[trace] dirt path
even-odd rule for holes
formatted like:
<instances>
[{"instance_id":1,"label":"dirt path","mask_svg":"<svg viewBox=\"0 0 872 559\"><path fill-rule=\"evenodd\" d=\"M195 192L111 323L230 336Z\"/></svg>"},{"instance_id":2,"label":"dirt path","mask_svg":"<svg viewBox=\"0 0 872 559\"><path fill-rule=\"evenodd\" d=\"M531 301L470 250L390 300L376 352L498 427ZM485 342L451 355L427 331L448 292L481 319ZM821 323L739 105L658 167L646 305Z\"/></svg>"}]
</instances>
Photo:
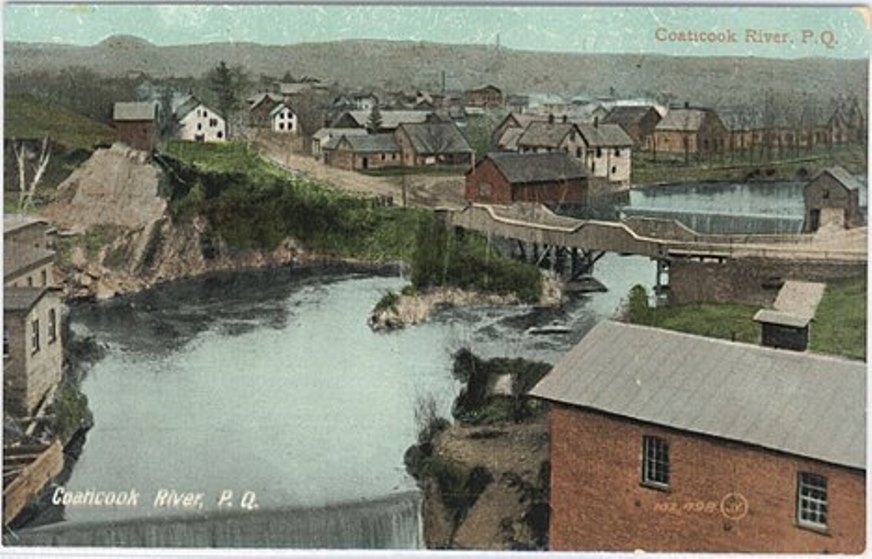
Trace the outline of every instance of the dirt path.
<instances>
[{"instance_id":1,"label":"dirt path","mask_svg":"<svg viewBox=\"0 0 872 559\"><path fill-rule=\"evenodd\" d=\"M326 183L343 190L361 195L390 196L398 206L402 204L402 187L403 177L377 177L328 166L310 156L293 153L285 148L258 141L257 147L263 156L294 174L301 174L315 181ZM464 181L462 174L454 175L406 175L406 201L408 206L425 208L446 207L459 208L466 204L463 195Z\"/></svg>"}]
</instances>

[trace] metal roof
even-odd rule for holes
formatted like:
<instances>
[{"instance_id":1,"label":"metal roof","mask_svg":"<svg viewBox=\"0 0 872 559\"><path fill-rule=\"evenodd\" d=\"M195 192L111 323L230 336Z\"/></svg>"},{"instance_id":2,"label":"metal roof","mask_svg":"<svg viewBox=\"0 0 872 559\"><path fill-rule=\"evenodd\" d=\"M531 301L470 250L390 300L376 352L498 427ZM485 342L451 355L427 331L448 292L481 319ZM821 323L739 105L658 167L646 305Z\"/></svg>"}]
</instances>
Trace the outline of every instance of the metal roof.
<instances>
[{"instance_id":1,"label":"metal roof","mask_svg":"<svg viewBox=\"0 0 872 559\"><path fill-rule=\"evenodd\" d=\"M537 397L687 431L736 441L855 468L865 469L865 442L866 366L864 362L738 343L605 320L592 329L528 394Z\"/></svg>"},{"instance_id":2,"label":"metal roof","mask_svg":"<svg viewBox=\"0 0 872 559\"><path fill-rule=\"evenodd\" d=\"M700 128L707 114L713 112L709 109L695 109L691 108L685 109L675 108L668 111L664 118L660 121L656 127L657 130L666 130L695 131Z\"/></svg>"},{"instance_id":3,"label":"metal roof","mask_svg":"<svg viewBox=\"0 0 872 559\"><path fill-rule=\"evenodd\" d=\"M821 176L824 174L828 174L841 184L848 190L855 190L859 191L862 187L860 181L853 176L841 166L834 166L823 170L813 179L806 185L806 187L816 181Z\"/></svg>"},{"instance_id":4,"label":"metal roof","mask_svg":"<svg viewBox=\"0 0 872 559\"><path fill-rule=\"evenodd\" d=\"M455 153L471 153L472 149L456 125L450 123L431 123L401 124L399 129L406 132L411 141L416 153L420 155Z\"/></svg>"},{"instance_id":5,"label":"metal roof","mask_svg":"<svg viewBox=\"0 0 872 559\"><path fill-rule=\"evenodd\" d=\"M434 112L430 111L410 110L385 110L380 112L382 129L394 129L405 123L419 123L426 122L429 117ZM359 127L364 128L368 126L371 111L365 110L344 111L334 122L339 122L346 115L350 116Z\"/></svg>"},{"instance_id":6,"label":"metal roof","mask_svg":"<svg viewBox=\"0 0 872 559\"><path fill-rule=\"evenodd\" d=\"M356 136L367 135L368 133L365 129L357 128L333 128L325 127L316 131L312 136L313 139L322 140L335 137L337 138L343 135L350 136Z\"/></svg>"},{"instance_id":7,"label":"metal roof","mask_svg":"<svg viewBox=\"0 0 872 559\"><path fill-rule=\"evenodd\" d=\"M503 176L512 184L516 184L557 181L587 177L587 173L582 163L562 152L544 153L529 153L497 152L489 154L475 165L477 166L487 160L491 160Z\"/></svg>"},{"instance_id":8,"label":"metal roof","mask_svg":"<svg viewBox=\"0 0 872 559\"><path fill-rule=\"evenodd\" d=\"M577 127L589 146L610 147L628 147L632 145L632 140L620 126L616 124L578 124Z\"/></svg>"},{"instance_id":9,"label":"metal roof","mask_svg":"<svg viewBox=\"0 0 872 559\"><path fill-rule=\"evenodd\" d=\"M118 121L152 121L156 119L157 102L115 102L113 109L113 120Z\"/></svg>"},{"instance_id":10,"label":"metal roof","mask_svg":"<svg viewBox=\"0 0 872 559\"><path fill-rule=\"evenodd\" d=\"M353 152L371 152L376 153L389 152L398 152L399 150L393 134L387 133L382 134L362 135L342 136L333 146L337 147L343 140L347 142Z\"/></svg>"},{"instance_id":11,"label":"metal roof","mask_svg":"<svg viewBox=\"0 0 872 559\"><path fill-rule=\"evenodd\" d=\"M524 132L519 138L517 142L518 146L525 147L550 147L555 148L560 146L566 136L575 131L575 125L567 122L547 122L535 121L529 123Z\"/></svg>"},{"instance_id":12,"label":"metal roof","mask_svg":"<svg viewBox=\"0 0 872 559\"><path fill-rule=\"evenodd\" d=\"M812 317L802 315L798 315L787 312L765 309L761 309L754 315L753 320L762 323L773 324L795 328L803 328L807 327Z\"/></svg>"},{"instance_id":13,"label":"metal roof","mask_svg":"<svg viewBox=\"0 0 872 559\"><path fill-rule=\"evenodd\" d=\"M4 287L4 311L29 311L33 306L49 289L45 287Z\"/></svg>"}]
</instances>

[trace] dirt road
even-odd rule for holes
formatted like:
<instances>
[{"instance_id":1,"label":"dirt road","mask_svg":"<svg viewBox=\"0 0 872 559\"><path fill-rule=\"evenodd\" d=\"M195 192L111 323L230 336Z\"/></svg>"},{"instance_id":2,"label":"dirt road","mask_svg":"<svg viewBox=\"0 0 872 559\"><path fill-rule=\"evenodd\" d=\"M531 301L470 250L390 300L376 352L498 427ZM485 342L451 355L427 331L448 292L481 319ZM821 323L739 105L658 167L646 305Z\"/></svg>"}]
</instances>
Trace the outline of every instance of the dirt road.
<instances>
[{"instance_id":1,"label":"dirt road","mask_svg":"<svg viewBox=\"0 0 872 559\"><path fill-rule=\"evenodd\" d=\"M328 166L310 156L293 153L285 148L258 141L257 147L262 155L294 174L301 174L313 180L331 185L342 190L363 195L391 196L397 205L402 205L404 177L406 184L406 202L408 206L429 208L440 207L460 208L466 204L463 195L464 181L463 175L411 175L391 177L382 177L372 176Z\"/></svg>"}]
</instances>

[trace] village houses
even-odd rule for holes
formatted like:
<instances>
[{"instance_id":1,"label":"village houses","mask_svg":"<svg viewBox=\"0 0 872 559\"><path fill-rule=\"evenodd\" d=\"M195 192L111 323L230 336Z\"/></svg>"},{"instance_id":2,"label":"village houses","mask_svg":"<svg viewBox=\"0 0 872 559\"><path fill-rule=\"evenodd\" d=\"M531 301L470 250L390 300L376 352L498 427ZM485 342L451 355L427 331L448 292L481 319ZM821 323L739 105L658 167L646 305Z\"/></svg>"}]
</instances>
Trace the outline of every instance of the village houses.
<instances>
[{"instance_id":1,"label":"village houses","mask_svg":"<svg viewBox=\"0 0 872 559\"><path fill-rule=\"evenodd\" d=\"M269 113L272 132L282 134L299 134L298 117L288 105L283 102L279 102Z\"/></svg>"},{"instance_id":2,"label":"village houses","mask_svg":"<svg viewBox=\"0 0 872 559\"><path fill-rule=\"evenodd\" d=\"M461 166L465 169L472 165L473 151L455 123L429 123L403 123L396 129L395 138L402 155L402 165L409 167L435 165L452 166Z\"/></svg>"},{"instance_id":3,"label":"village houses","mask_svg":"<svg viewBox=\"0 0 872 559\"><path fill-rule=\"evenodd\" d=\"M551 550L714 552L860 553L865 549L866 423L866 366L865 362L709 338L606 320L596 325L529 393L549 403L550 502L549 543Z\"/></svg>"},{"instance_id":4,"label":"village houses","mask_svg":"<svg viewBox=\"0 0 872 559\"><path fill-rule=\"evenodd\" d=\"M53 272L54 251L50 250L48 239L49 225L44 220L16 215L4 215L4 409L14 416L31 416L41 407L61 379L63 354L61 337L62 301L54 285Z\"/></svg>"},{"instance_id":5,"label":"village houses","mask_svg":"<svg viewBox=\"0 0 872 559\"><path fill-rule=\"evenodd\" d=\"M681 154L685 156L707 155L723 153L725 149L727 134L726 128L720 118L715 111L709 108L693 108L687 104L682 108L671 108L654 129L653 141L649 148L656 153L662 153Z\"/></svg>"},{"instance_id":6,"label":"village houses","mask_svg":"<svg viewBox=\"0 0 872 559\"><path fill-rule=\"evenodd\" d=\"M180 139L188 141L213 142L223 142L227 140L227 128L225 119L212 109L206 106L194 96L187 96L173 108L173 116L175 120L175 136Z\"/></svg>"}]
</instances>

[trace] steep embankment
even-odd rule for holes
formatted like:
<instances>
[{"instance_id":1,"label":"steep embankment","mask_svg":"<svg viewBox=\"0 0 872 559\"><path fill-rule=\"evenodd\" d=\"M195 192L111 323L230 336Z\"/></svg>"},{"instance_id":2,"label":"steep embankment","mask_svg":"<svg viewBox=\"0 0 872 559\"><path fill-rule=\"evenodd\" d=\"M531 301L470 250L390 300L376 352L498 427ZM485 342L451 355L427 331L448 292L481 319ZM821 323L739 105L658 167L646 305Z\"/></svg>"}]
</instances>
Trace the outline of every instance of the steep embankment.
<instances>
[{"instance_id":1,"label":"steep embankment","mask_svg":"<svg viewBox=\"0 0 872 559\"><path fill-rule=\"evenodd\" d=\"M272 265L309 259L309 255L289 239L270 251L233 250L218 237L209 234L208 223L201 217L175 221L170 216L166 200L158 194L165 179L161 170L148 160L143 153L117 144L109 149L100 149L58 187L57 198L40 213L58 227L58 269L65 292L70 297L93 297L104 298L148 288L160 283L215 271Z\"/></svg>"}]
</instances>

